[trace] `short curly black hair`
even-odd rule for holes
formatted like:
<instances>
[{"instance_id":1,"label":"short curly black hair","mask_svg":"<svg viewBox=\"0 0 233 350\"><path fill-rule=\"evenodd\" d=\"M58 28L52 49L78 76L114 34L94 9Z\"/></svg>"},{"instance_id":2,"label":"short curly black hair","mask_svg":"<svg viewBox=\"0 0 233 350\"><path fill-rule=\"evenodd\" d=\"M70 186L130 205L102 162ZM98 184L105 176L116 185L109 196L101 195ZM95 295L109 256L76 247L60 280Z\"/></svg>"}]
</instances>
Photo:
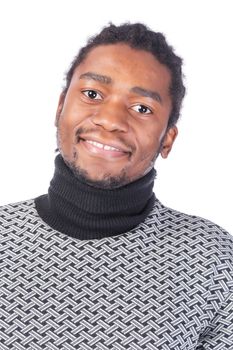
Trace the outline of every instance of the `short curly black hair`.
<instances>
[{"instance_id":1,"label":"short curly black hair","mask_svg":"<svg viewBox=\"0 0 233 350\"><path fill-rule=\"evenodd\" d=\"M91 50L97 46L120 43L124 43L135 49L142 50L152 53L159 62L167 66L171 73L171 80L170 93L172 100L172 108L169 119L168 128L176 124L180 115L180 111L185 92L185 87L183 83L182 64L182 59L174 53L174 49L166 41L165 36L161 33L152 31L146 26L144 24L138 23L131 24L127 23L117 26L111 23L108 26L103 28L101 32L95 36L91 37L88 41L86 46L82 47L72 62L70 67L65 77L65 85L63 92L65 95L68 89L74 72L76 68L86 57Z\"/></svg>"}]
</instances>

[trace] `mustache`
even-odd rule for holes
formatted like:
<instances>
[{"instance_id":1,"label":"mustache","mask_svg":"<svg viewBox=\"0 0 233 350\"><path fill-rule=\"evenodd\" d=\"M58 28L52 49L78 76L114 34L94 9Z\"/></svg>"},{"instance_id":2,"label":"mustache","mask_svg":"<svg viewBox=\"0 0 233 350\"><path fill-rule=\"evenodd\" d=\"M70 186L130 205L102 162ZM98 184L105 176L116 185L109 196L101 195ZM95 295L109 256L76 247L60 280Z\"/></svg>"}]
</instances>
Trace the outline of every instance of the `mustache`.
<instances>
[{"instance_id":1,"label":"mustache","mask_svg":"<svg viewBox=\"0 0 233 350\"><path fill-rule=\"evenodd\" d=\"M87 128L81 127L77 129L75 133L76 142L78 143L80 140L82 134L84 134L91 135L92 133L97 134L101 134L98 129L92 128ZM127 142L124 138L119 135L114 138L122 143L121 144L125 146L128 149L130 149L131 153L135 151L136 149L137 148L133 145Z\"/></svg>"}]
</instances>

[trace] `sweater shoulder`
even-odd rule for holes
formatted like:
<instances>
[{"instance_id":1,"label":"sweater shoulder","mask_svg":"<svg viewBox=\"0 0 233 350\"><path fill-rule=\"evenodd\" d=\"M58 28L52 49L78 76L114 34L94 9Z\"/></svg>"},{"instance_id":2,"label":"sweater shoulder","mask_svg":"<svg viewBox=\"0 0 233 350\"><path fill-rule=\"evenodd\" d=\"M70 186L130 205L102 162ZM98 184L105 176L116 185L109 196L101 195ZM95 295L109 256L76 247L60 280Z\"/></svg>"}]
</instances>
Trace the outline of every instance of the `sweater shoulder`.
<instances>
[{"instance_id":1,"label":"sweater shoulder","mask_svg":"<svg viewBox=\"0 0 233 350\"><path fill-rule=\"evenodd\" d=\"M173 209L163 205L160 201L156 201L154 208L149 219L148 225L154 223L154 228L155 234L161 241L165 242L170 246L174 248L181 249L194 256L204 260L204 258L209 259L216 262L218 265L224 262L228 261L228 264L233 268L233 236L224 229L215 223L209 220L199 216L191 215Z\"/></svg>"},{"instance_id":2,"label":"sweater shoulder","mask_svg":"<svg viewBox=\"0 0 233 350\"><path fill-rule=\"evenodd\" d=\"M171 229L174 233L179 232L183 232L184 234L191 233L195 233L206 238L213 238L212 234L215 233L230 240L233 245L233 236L223 228L217 224L205 218L195 215L191 215L174 209L166 206L161 203L158 199L155 203L153 212L151 213L153 217L157 217L157 223L159 228L163 229L166 227L167 229Z\"/></svg>"},{"instance_id":3,"label":"sweater shoulder","mask_svg":"<svg viewBox=\"0 0 233 350\"><path fill-rule=\"evenodd\" d=\"M5 212L12 212L17 211L28 210L30 208L34 207L34 204L35 200L33 199L29 199L21 201L20 201L0 206L0 213L3 214Z\"/></svg>"},{"instance_id":4,"label":"sweater shoulder","mask_svg":"<svg viewBox=\"0 0 233 350\"><path fill-rule=\"evenodd\" d=\"M36 213L34 199L28 199L30 200L19 201L21 202L12 203L2 206L0 206L0 230L9 227L13 224L26 219L29 220L31 216L35 216Z\"/></svg>"}]
</instances>

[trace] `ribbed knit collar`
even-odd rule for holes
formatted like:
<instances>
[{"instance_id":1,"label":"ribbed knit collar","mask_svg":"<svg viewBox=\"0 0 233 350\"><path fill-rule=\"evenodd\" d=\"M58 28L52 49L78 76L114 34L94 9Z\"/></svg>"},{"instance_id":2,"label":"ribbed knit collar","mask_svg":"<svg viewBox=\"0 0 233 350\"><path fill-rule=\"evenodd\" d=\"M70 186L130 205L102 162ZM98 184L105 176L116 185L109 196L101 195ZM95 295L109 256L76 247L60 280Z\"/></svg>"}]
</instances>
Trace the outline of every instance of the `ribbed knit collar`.
<instances>
[{"instance_id":1,"label":"ribbed knit collar","mask_svg":"<svg viewBox=\"0 0 233 350\"><path fill-rule=\"evenodd\" d=\"M128 231L144 221L146 217L152 209L155 201L155 197L153 191L153 185L156 173L153 169L143 177L129 184L119 188L111 190L99 189L82 182L77 179L59 154L55 160L55 172L53 177L47 194L36 198L35 202L38 213L47 224L58 231L77 238L81 240L90 239L98 239L109 236L117 235Z\"/></svg>"}]
</instances>

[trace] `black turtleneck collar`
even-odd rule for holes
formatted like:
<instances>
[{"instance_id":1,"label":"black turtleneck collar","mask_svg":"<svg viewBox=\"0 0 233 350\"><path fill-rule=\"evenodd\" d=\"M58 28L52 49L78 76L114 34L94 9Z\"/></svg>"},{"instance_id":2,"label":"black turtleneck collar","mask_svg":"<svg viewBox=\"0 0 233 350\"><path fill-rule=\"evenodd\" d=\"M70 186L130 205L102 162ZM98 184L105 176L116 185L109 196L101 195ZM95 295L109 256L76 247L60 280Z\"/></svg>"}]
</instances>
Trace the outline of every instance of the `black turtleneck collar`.
<instances>
[{"instance_id":1,"label":"black turtleneck collar","mask_svg":"<svg viewBox=\"0 0 233 350\"><path fill-rule=\"evenodd\" d=\"M99 239L104 237L117 235L128 231L144 221L146 217L152 209L155 201L155 197L153 191L153 185L156 173L153 169L143 177L129 184L119 188L111 190L101 189L95 188L78 180L63 160L60 154L55 158L55 172L49 187L48 194L35 198L36 209L41 218L50 226L58 231L77 238L81 240L92 239Z\"/></svg>"}]
</instances>

